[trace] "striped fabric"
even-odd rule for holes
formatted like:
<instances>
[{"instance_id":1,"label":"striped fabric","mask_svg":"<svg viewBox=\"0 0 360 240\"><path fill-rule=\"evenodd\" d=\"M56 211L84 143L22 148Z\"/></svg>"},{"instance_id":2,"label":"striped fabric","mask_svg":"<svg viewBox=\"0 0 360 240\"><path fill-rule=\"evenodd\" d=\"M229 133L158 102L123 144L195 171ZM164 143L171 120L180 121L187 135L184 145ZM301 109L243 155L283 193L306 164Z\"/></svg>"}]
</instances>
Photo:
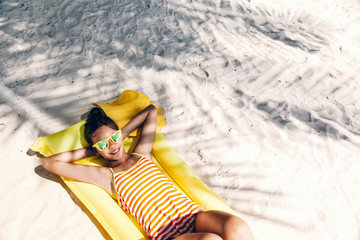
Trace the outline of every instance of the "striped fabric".
<instances>
[{"instance_id":1,"label":"striped fabric","mask_svg":"<svg viewBox=\"0 0 360 240\"><path fill-rule=\"evenodd\" d=\"M134 166L132 166L129 170L115 174L115 185L119 195L121 207L136 219L137 221L144 230L150 239L157 240L162 240L176 237L184 233L193 232L196 213L200 211L202 207L191 200L184 194L175 188L175 187L156 166L151 160L142 157Z\"/></svg>"}]
</instances>

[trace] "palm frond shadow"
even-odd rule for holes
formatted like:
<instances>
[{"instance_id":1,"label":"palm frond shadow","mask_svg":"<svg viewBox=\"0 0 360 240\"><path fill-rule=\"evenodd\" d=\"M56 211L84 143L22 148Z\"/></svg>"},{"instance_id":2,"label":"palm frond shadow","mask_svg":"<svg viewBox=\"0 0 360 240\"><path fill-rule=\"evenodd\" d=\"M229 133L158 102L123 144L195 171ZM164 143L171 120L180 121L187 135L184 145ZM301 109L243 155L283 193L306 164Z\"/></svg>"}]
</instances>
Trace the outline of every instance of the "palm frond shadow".
<instances>
[{"instance_id":1,"label":"palm frond shadow","mask_svg":"<svg viewBox=\"0 0 360 240\"><path fill-rule=\"evenodd\" d=\"M38 53L40 49L44 50L48 60L43 60L43 64L48 65L50 69L45 73L37 76L7 80L4 86L14 92L14 94L26 99L44 110L49 109L62 113L55 117L58 118L64 116L63 122L74 121L74 113L70 117L67 113L75 104L88 102L96 94L104 93L98 88L88 86L87 81L92 79L91 74L81 79L75 79L83 83L82 93L89 91L87 95L81 94L81 99L70 101L64 99L75 99L80 93L68 93L58 96L47 96L47 92L53 88L52 84L45 84L56 80L60 82L58 86L64 84L71 88L68 78L73 79L73 73L91 68L95 59L118 60L122 66L152 67L159 71L164 69L182 72L182 67L172 63L164 65L164 62L156 60L158 57L169 60L181 54L199 56L208 52L211 47L208 42L202 41L200 36L196 31L197 27L202 25L206 28L206 19L211 19L212 16L233 19L242 18L250 27L259 28L258 32L264 32L256 21L247 21L248 11L242 6L238 6L239 15L220 13L214 9L216 4L208 2L202 3L208 10L204 10L195 5L196 9L169 1L167 4L147 3L140 1L116 1L110 6L104 6L82 2L74 2L66 1L61 3L63 8L73 9L69 12L48 12L53 3L11 5L3 2L0 15L5 16L11 13L12 19L7 18L1 28L2 32L9 37L0 40L0 45L6 47L1 54L8 58L8 64L1 64L0 73L6 77L8 65L30 60L25 56ZM112 89L111 86L118 84L118 80L108 81L101 84L102 88L111 89L106 92L109 99L119 94L119 89ZM190 34L178 24L183 19L191 19ZM29 30L25 30L19 25L29 25L36 19L39 24L34 28L35 34ZM35 92L45 97L25 97ZM42 89L34 88L34 84L38 84L44 82ZM27 16L22 13L30 11L37 11L33 15ZM167 24L159 24L160 18L167 19ZM59 103L52 106L46 105L50 101ZM29 47L25 49L18 47L20 43ZM232 8L229 4L224 4L223 9ZM11 38L15 40L22 36L21 41L9 41ZM90 54L90 61L82 54ZM107 26L114 30L109 33ZM161 34L151 34L150 30ZM209 30L210 38L214 38ZM96 49L91 48L95 43ZM113 48L116 43L118 48ZM196 12L201 14L191 14ZM151 36L147 40L146 36ZM83 104L79 108L87 105Z\"/></svg>"},{"instance_id":2,"label":"palm frond shadow","mask_svg":"<svg viewBox=\"0 0 360 240\"><path fill-rule=\"evenodd\" d=\"M226 66L243 69L246 76L239 76L239 84L232 84L234 107L245 110L252 107L265 114L264 120L270 121L277 127L290 131L299 130L293 120L284 116L289 115L313 129L333 138L352 142L351 134L345 133L340 127L346 127L346 123L332 124L308 109L297 106L292 106L286 101L261 101L260 96L254 96L241 87L242 82L253 83L259 87L258 81L264 81L264 86L278 87L274 82L282 74L281 70L261 80L271 70L267 60L254 56L240 58L234 54L229 56L216 48L216 54L211 52L216 36L208 27L227 29L224 22L212 22L211 19L242 20L245 26L273 40L304 51L317 52L321 45L326 45L326 40L320 36L302 31L298 34L305 39L303 42L284 31L286 24L279 27L279 22L261 22L241 5L233 6L222 1L218 10L211 1L206 1L201 5L190 6L170 1L163 3L124 0L126 1L114 1L109 5L103 5L91 2L70 1L12 4L8 2L0 2L0 15L2 19L0 44L1 48L0 57L7 60L0 63L0 77L4 79L1 83L0 105L9 106L11 110L3 111L4 116L18 114L17 120L12 126L15 131L29 121L41 135L51 134L54 128L68 126L78 121L80 115L86 113L91 106L90 102L112 100L125 90L124 83L135 80L126 75L127 69L153 69L160 74L164 71L172 71L183 74L185 68L192 67L200 71L189 72L188 77L194 80L194 86L201 87L204 81L217 82L208 69L214 68L211 58L223 58ZM182 91L188 94L187 105L180 103L169 106L169 91L159 91L158 98L166 116L171 108L189 109L188 105L197 107L199 116L193 116L203 120L206 125L216 126L217 122L211 112L196 101L197 97L192 85L185 83ZM264 190L259 187L238 187L212 183L208 181L210 187L232 191L244 196L252 194L260 198L283 197L282 193ZM227 177L250 180L255 182L268 177L254 172L230 175ZM209 148L218 148L216 137L211 138L207 137L192 140L193 145L199 143ZM189 127L180 127L168 133L180 132L186 136L200 131L196 121ZM233 126L237 126L237 118L222 108L221 115ZM228 201L250 204L252 200L240 198L235 196ZM288 224L282 219L269 219L291 227L300 227L295 224ZM140 84L134 84L132 89L144 92L148 90ZM289 89L305 79L297 78L289 82ZM234 140L229 136L222 139L222 144L229 145ZM237 210L252 215L247 209L238 207L243 204L234 204ZM212 98L212 105L221 105L221 99ZM237 10L237 15L226 12L218 13L225 9ZM355 125L349 129L355 135L360 135ZM56 8L55 4L60 4L62 11L50 11ZM194 58L203 65L191 63L190 58ZM57 87L62 87L64 91L53 92ZM104 62L114 64L106 69ZM57 126L50 124L54 119L58 121ZM204 28L204 36L196 31ZM102 65L100 70L94 69L94 65ZM267 68L262 73L253 70ZM223 137L225 133L218 130L219 136ZM186 28L183 19L190 23ZM113 75L108 75L107 70L111 70ZM203 165L194 165L195 170ZM316 83L321 86L322 78ZM33 66L34 62L43 67ZM21 102L28 103L25 108ZM200 176L203 180L209 176ZM219 166L208 166L215 169ZM20 66L18 70L12 66ZM41 175L42 169L37 170ZM104 78L110 76L114 78Z\"/></svg>"}]
</instances>

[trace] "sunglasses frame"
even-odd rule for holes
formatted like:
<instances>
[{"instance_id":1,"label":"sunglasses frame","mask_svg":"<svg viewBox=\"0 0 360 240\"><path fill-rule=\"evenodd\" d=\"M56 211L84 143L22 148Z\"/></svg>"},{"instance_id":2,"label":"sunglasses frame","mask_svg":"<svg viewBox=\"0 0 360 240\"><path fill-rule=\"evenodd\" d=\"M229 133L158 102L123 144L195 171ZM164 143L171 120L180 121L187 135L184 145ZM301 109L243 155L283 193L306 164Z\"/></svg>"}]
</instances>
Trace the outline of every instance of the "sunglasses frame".
<instances>
[{"instance_id":1,"label":"sunglasses frame","mask_svg":"<svg viewBox=\"0 0 360 240\"><path fill-rule=\"evenodd\" d=\"M96 142L96 143L91 146L94 148L95 148L100 151L104 151L109 148L109 140L113 141L114 142L119 142L121 141L123 136L122 137L122 133L121 130L117 130L108 137L100 140ZM99 143L105 140L106 140L107 144L106 148L102 149L101 149L96 145ZM115 133L120 133L120 139L117 141L113 140L112 138L114 134L117 134Z\"/></svg>"}]
</instances>

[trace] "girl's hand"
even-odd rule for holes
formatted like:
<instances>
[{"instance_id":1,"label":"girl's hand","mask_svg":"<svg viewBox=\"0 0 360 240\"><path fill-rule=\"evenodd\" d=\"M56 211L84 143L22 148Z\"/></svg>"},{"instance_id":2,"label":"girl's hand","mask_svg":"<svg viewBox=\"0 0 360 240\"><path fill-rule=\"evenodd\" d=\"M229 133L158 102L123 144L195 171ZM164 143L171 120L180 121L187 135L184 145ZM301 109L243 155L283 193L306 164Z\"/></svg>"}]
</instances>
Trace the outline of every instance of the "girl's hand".
<instances>
[{"instance_id":1,"label":"girl's hand","mask_svg":"<svg viewBox=\"0 0 360 240\"><path fill-rule=\"evenodd\" d=\"M86 149L86 156L89 157L96 156L100 156L100 155L94 148L90 147L89 147L87 148Z\"/></svg>"}]
</instances>

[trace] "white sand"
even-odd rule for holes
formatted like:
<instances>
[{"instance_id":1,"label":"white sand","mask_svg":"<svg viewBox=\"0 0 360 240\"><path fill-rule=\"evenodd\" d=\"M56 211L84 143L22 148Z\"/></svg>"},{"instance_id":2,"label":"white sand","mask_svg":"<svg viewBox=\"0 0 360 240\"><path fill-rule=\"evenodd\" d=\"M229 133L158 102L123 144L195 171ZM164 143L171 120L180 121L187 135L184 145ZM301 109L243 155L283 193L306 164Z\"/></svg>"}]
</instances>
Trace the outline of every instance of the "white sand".
<instances>
[{"instance_id":1,"label":"white sand","mask_svg":"<svg viewBox=\"0 0 360 240\"><path fill-rule=\"evenodd\" d=\"M25 154L37 136L53 133L75 123L89 110L91 102L105 102L115 98L127 88L145 93L163 108L168 125L164 131L171 144L205 182L245 219L264 240L281 239L335 239L358 240L360 223L360 136L359 67L360 45L360 3L355 0L281 1L273 0L169 1L151 0L45 1L0 1L0 134L1 146L0 239L100 239L104 238L89 218L74 201L60 183L59 178L47 172L41 167L39 158Z\"/></svg>"}]
</instances>

